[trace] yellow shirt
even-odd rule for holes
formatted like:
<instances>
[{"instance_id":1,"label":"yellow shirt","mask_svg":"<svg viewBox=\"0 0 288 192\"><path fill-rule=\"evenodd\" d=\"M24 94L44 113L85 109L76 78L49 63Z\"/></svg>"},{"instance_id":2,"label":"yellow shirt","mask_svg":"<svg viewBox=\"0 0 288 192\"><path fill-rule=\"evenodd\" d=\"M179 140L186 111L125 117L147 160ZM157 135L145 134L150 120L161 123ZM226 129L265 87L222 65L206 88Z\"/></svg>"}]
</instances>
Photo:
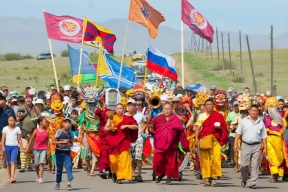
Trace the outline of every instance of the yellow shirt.
<instances>
[{"instance_id":1,"label":"yellow shirt","mask_svg":"<svg viewBox=\"0 0 288 192\"><path fill-rule=\"evenodd\" d=\"M203 123L209 116L206 112L205 113L201 113L198 118L195 124L196 125L200 127L201 127Z\"/></svg>"}]
</instances>

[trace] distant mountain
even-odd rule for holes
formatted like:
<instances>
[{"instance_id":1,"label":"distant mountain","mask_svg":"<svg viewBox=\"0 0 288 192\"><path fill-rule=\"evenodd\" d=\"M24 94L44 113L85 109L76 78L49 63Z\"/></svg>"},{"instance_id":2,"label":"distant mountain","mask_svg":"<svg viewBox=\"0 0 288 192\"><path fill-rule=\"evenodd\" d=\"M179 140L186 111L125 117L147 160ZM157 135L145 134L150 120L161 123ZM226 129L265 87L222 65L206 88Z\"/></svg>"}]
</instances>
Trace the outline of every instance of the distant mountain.
<instances>
[{"instance_id":1,"label":"distant mountain","mask_svg":"<svg viewBox=\"0 0 288 192\"><path fill-rule=\"evenodd\" d=\"M25 19L21 18L5 17L0 17L0 54L4 54L10 52L18 52L24 54L30 54L35 56L42 52L47 52L49 49L46 30L44 21L34 18L29 18ZM160 26L158 35L155 40L149 40L149 37L147 29L131 21L129 25L128 37L126 47L126 54L135 50L139 53L145 53L149 45L149 41L151 45L155 47L165 54L170 54L180 52L181 48L180 30L177 30L167 26L164 23ZM113 30L116 35L117 39L115 43L115 55L121 55L123 46L127 20L123 19L110 19L103 22L98 22L98 24ZM251 49L270 49L270 38L269 34L260 34L258 35L249 35L250 45ZM274 37L274 48L288 48L288 31L287 33ZM67 43L53 40L52 42L53 52L60 56L61 51L67 48ZM231 41L231 50L239 50L239 36L237 32L229 32ZM188 50L190 46L192 32L189 30L185 30L184 34L185 49ZM228 51L228 32L223 32L224 49ZM247 50L246 39L246 35L242 34L242 48ZM216 32L214 38L214 42L212 45L212 50L216 51L217 47L216 42ZM221 51L221 31L219 31L219 47ZM89 51L93 51L92 48L86 46L83 48ZM197 43L199 43L199 35L196 38ZM75 47L80 47L80 45L72 45ZM202 49L202 39L200 42Z\"/></svg>"}]
</instances>

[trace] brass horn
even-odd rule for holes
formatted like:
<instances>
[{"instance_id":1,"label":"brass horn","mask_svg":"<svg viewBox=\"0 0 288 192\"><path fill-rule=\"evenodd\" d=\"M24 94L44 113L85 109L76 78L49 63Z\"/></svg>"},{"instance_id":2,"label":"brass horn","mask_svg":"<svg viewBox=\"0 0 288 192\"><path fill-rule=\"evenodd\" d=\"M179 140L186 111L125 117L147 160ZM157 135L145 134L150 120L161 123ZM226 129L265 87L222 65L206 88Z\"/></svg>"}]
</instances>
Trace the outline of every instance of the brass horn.
<instances>
[{"instance_id":1,"label":"brass horn","mask_svg":"<svg viewBox=\"0 0 288 192\"><path fill-rule=\"evenodd\" d=\"M152 107L153 108L159 108L161 105L161 101L160 97L159 97L155 95L152 96L151 95L148 101L148 102Z\"/></svg>"}]
</instances>

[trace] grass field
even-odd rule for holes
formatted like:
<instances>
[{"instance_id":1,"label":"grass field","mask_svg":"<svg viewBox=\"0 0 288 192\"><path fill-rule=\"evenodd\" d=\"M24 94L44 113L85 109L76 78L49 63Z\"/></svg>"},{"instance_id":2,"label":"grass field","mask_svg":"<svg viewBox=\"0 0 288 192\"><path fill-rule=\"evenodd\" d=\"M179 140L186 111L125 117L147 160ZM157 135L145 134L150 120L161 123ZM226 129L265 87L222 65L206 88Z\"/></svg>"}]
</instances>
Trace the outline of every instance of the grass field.
<instances>
[{"instance_id":1,"label":"grass field","mask_svg":"<svg viewBox=\"0 0 288 192\"><path fill-rule=\"evenodd\" d=\"M50 84L55 84L54 78L54 74L51 59L46 60L28 59L30 60L8 61L0 61L0 84L6 84L9 88L9 90L17 90L21 95L27 86L31 86L38 91L43 90L47 91ZM69 57L54 57L56 67L58 79L60 79L60 86L63 86L69 84L74 86L78 85L71 82L71 77L69 61ZM97 58L92 57L91 61L94 63L97 63ZM127 56L124 61L124 64L128 64L129 59ZM114 59L120 62L121 57L114 57ZM103 80L99 80L99 85L105 84ZM95 81L87 84L95 85Z\"/></svg>"},{"instance_id":2,"label":"grass field","mask_svg":"<svg viewBox=\"0 0 288 192\"><path fill-rule=\"evenodd\" d=\"M247 86L251 88L251 92L253 92L252 76L248 52L243 50L242 59L244 83L236 83L232 82L233 77L230 74L229 69L222 71L222 53L220 53L220 61L217 60L217 53L213 52L213 59L210 59L203 53L198 52L194 53L186 52L184 57L185 61L185 85L189 85L195 83L203 83L208 87L213 84L220 88L226 89L231 86L240 90ZM32 60L8 61L0 61L0 83L2 84L6 83L10 90L16 90L20 93L22 93L27 85L34 87L37 91L42 90L47 90L49 85L50 84L54 83L54 75L51 60L42 60L30 59ZM258 87L258 92L265 92L270 89L270 50L254 50L252 53L255 74ZM277 85L277 95L284 95L288 94L288 88L287 84L288 80L288 49L281 49L277 50L274 50L274 84ZM61 86L68 84L72 85L70 72L69 59L66 57L56 57L55 60L58 77L60 81ZM231 57L233 68L234 76L240 75L240 61L239 52L233 51ZM181 72L180 52L176 54L172 55L176 61L176 68L178 72ZM228 52L224 53L228 65L229 57ZM124 64L128 65L129 57L125 57ZM92 58L93 62L97 63L97 58ZM115 60L120 61L120 57L114 57ZM181 73L179 73L179 81L181 81ZM99 81L100 85L104 83L103 81ZM92 82L89 84L93 84L96 82Z\"/></svg>"},{"instance_id":3,"label":"grass field","mask_svg":"<svg viewBox=\"0 0 288 192\"><path fill-rule=\"evenodd\" d=\"M186 52L184 56L185 64L185 85L196 83L203 83L208 87L213 84L217 86L217 88L222 88L227 90L228 87L233 87L239 90L243 90L245 86L250 87L252 93L254 93L251 68L249 58L248 51L242 51L242 61L243 71L244 83L232 83L233 75L230 76L230 71L229 69L222 71L222 54L220 51L220 60L217 59L217 53L213 52L212 57L214 59L209 59L205 53L195 52ZM269 90L270 91L271 68L270 67L271 60L270 58L270 50L254 50L251 52L254 68L255 76L258 88L258 92L263 93ZM288 95L288 88L287 84L288 80L288 49L279 49L274 51L274 85L277 85L277 95ZM233 65L232 74L234 73L234 78L240 75L240 57L239 51L233 51L231 53L232 67ZM181 71L180 53L172 55L175 58L177 71ZM225 51L224 57L227 61L227 66L229 63L229 53ZM181 80L180 76L178 80Z\"/></svg>"}]
</instances>

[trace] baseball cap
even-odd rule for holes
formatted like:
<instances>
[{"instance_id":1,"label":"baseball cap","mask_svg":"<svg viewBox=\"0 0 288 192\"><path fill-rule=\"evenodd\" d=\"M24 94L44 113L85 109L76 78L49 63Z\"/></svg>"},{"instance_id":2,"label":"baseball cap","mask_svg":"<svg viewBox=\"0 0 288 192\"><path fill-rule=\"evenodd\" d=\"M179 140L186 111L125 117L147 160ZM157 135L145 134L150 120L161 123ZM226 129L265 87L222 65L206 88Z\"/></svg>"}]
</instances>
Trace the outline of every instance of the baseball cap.
<instances>
[{"instance_id":1,"label":"baseball cap","mask_svg":"<svg viewBox=\"0 0 288 192\"><path fill-rule=\"evenodd\" d=\"M30 88L28 92L30 95L36 95L36 90L34 88Z\"/></svg>"},{"instance_id":2,"label":"baseball cap","mask_svg":"<svg viewBox=\"0 0 288 192\"><path fill-rule=\"evenodd\" d=\"M71 119L67 117L64 117L63 120L63 122L69 120L71 123Z\"/></svg>"},{"instance_id":3,"label":"baseball cap","mask_svg":"<svg viewBox=\"0 0 288 192\"><path fill-rule=\"evenodd\" d=\"M175 96L174 96L172 100L173 101L180 101L179 97Z\"/></svg>"},{"instance_id":4,"label":"baseball cap","mask_svg":"<svg viewBox=\"0 0 288 192\"><path fill-rule=\"evenodd\" d=\"M168 96L166 95L161 95L160 99L162 100L160 101L164 101L168 102Z\"/></svg>"},{"instance_id":5,"label":"baseball cap","mask_svg":"<svg viewBox=\"0 0 288 192\"><path fill-rule=\"evenodd\" d=\"M216 90L218 88L214 85L213 84L210 88L210 90Z\"/></svg>"},{"instance_id":6,"label":"baseball cap","mask_svg":"<svg viewBox=\"0 0 288 192\"><path fill-rule=\"evenodd\" d=\"M71 89L70 85L67 85L63 86L64 91L69 91Z\"/></svg>"},{"instance_id":7,"label":"baseball cap","mask_svg":"<svg viewBox=\"0 0 288 192\"><path fill-rule=\"evenodd\" d=\"M237 95L237 91L238 90L234 89L233 88L231 96L232 95L233 96L237 96L238 94Z\"/></svg>"},{"instance_id":8,"label":"baseball cap","mask_svg":"<svg viewBox=\"0 0 288 192\"><path fill-rule=\"evenodd\" d=\"M136 103L134 99L128 99L127 103L129 104L130 103L135 104Z\"/></svg>"},{"instance_id":9,"label":"baseball cap","mask_svg":"<svg viewBox=\"0 0 288 192\"><path fill-rule=\"evenodd\" d=\"M44 103L43 99L37 99L34 104L40 104L44 105Z\"/></svg>"},{"instance_id":10,"label":"baseball cap","mask_svg":"<svg viewBox=\"0 0 288 192\"><path fill-rule=\"evenodd\" d=\"M238 101L236 100L234 101L233 102L233 106L238 105Z\"/></svg>"}]
</instances>

